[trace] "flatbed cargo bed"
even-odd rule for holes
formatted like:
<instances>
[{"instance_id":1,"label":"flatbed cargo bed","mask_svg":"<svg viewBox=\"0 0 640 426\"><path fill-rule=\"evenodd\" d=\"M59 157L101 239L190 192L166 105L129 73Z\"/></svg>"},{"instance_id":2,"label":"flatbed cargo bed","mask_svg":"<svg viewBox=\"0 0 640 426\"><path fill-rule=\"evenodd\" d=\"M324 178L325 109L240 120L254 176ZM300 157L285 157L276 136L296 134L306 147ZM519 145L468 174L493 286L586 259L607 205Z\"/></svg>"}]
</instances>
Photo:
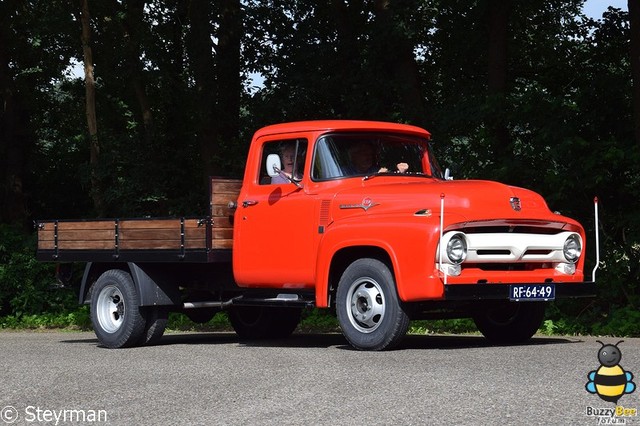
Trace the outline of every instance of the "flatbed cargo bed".
<instances>
[{"instance_id":1,"label":"flatbed cargo bed","mask_svg":"<svg viewBox=\"0 0 640 426\"><path fill-rule=\"evenodd\" d=\"M233 210L229 205L230 201L235 201L240 188L240 181L214 178L211 182L210 215L202 217L141 218L80 220L52 220L40 221L36 223L38 235L37 259L41 261L74 262L184 262L194 263L230 261L233 235Z\"/></svg>"}]
</instances>

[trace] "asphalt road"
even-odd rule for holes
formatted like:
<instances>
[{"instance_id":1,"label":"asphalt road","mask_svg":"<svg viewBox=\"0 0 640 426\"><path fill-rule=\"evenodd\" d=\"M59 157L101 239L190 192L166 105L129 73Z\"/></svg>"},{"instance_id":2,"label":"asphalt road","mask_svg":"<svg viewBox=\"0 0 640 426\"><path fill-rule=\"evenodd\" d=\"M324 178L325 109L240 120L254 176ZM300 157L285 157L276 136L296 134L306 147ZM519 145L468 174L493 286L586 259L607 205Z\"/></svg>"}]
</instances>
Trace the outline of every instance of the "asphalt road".
<instances>
[{"instance_id":1,"label":"asphalt road","mask_svg":"<svg viewBox=\"0 0 640 426\"><path fill-rule=\"evenodd\" d=\"M353 351L340 335L294 335L291 339L253 344L242 343L231 333L194 333L166 334L158 346L117 350L101 349L92 333L62 332L0 332L0 423L64 425L78 424L83 414L86 424L139 425L230 424L302 425L306 424L347 425L445 424L466 425L490 424L597 425L599 418L587 415L588 408L615 408L614 404L586 391L587 373L600 367L597 355L601 345L592 337L534 338L528 345L491 347L480 336L408 336L398 350L376 353ZM622 352L621 366L634 374L637 385L640 375L640 339L626 339L619 347ZM619 399L618 406L640 409L640 390ZM628 424L640 424L639 415L613 419ZM606 338L605 343L616 343L620 339Z\"/></svg>"}]
</instances>

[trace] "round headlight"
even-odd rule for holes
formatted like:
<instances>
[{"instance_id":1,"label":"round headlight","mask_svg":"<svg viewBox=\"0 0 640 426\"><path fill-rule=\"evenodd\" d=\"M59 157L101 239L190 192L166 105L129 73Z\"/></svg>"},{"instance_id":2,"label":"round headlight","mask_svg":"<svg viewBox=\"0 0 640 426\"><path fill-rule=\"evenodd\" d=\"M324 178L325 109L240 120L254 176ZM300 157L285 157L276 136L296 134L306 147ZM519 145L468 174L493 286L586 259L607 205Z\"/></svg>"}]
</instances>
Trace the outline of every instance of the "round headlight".
<instances>
[{"instance_id":1,"label":"round headlight","mask_svg":"<svg viewBox=\"0 0 640 426\"><path fill-rule=\"evenodd\" d=\"M467 244L463 234L455 234L448 241L446 249L446 253L450 261L455 264L460 264L465 260L467 253Z\"/></svg>"},{"instance_id":2,"label":"round headlight","mask_svg":"<svg viewBox=\"0 0 640 426\"><path fill-rule=\"evenodd\" d=\"M580 237L576 234L571 234L566 240L564 244L563 251L564 256L567 261L573 263L577 262L580 257L582 250L582 246Z\"/></svg>"}]
</instances>

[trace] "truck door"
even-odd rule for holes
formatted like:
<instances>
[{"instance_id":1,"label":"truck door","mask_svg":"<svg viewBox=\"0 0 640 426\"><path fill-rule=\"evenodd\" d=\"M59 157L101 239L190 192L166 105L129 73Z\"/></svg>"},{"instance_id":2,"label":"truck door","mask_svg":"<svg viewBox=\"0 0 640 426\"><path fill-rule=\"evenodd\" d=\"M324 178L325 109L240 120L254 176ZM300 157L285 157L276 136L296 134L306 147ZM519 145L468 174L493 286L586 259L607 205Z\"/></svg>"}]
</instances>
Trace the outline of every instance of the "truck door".
<instances>
[{"instance_id":1,"label":"truck door","mask_svg":"<svg viewBox=\"0 0 640 426\"><path fill-rule=\"evenodd\" d=\"M312 287L314 280L315 265L314 246L314 222L315 208L314 197L307 194L303 188L307 170L307 139L303 137L293 137L282 138L265 142L259 154L260 164L250 161L246 167L252 167L258 173L255 179L245 179L235 216L233 257L235 278L238 285L250 287L282 287L291 288ZM299 186L282 176L274 178L269 177L266 170L266 157L274 153L280 156L283 171L295 181L300 182Z\"/></svg>"}]
</instances>

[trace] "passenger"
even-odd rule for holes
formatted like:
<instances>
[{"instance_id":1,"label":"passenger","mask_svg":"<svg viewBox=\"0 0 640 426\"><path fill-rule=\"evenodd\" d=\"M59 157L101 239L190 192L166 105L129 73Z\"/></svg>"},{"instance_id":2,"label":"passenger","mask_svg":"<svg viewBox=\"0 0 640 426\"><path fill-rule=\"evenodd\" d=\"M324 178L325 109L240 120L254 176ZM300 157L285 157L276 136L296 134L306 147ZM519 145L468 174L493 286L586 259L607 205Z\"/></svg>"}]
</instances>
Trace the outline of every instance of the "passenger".
<instances>
[{"instance_id":1,"label":"passenger","mask_svg":"<svg viewBox=\"0 0 640 426\"><path fill-rule=\"evenodd\" d=\"M287 177L290 178L293 176L293 170L295 159L295 144L288 144L281 148L280 152L281 166L281 170L286 176L284 176L281 174L271 178L271 184L279 184L288 183L291 181Z\"/></svg>"}]
</instances>

